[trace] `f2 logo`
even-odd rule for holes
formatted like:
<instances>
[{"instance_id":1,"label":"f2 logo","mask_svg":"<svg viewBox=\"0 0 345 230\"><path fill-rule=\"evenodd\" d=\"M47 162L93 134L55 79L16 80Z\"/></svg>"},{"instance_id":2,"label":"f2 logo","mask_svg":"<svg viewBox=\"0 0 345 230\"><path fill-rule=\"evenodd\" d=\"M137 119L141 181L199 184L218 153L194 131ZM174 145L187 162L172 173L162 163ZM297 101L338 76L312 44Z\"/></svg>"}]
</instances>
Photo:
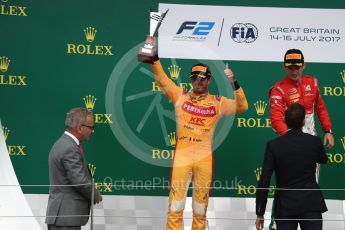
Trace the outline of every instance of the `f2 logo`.
<instances>
[{"instance_id":1,"label":"f2 logo","mask_svg":"<svg viewBox=\"0 0 345 230\"><path fill-rule=\"evenodd\" d=\"M213 27L215 23L216 22L199 22L199 23L196 21L186 21L184 22L183 22L177 32L177 34L181 34L184 30L193 30L192 36L193 35L208 35L210 31Z\"/></svg>"}]
</instances>

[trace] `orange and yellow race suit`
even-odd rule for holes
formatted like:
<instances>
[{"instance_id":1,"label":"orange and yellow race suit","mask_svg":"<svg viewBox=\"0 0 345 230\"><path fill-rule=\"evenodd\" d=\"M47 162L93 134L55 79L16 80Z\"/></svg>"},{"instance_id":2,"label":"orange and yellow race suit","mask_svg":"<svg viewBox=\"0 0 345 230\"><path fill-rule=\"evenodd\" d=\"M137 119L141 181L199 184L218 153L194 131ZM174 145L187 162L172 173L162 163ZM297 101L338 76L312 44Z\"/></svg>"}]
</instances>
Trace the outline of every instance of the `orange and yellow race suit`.
<instances>
[{"instance_id":1,"label":"orange and yellow race suit","mask_svg":"<svg viewBox=\"0 0 345 230\"><path fill-rule=\"evenodd\" d=\"M172 230L182 230L182 220L185 202L190 182L193 182L193 219L192 230L205 229L206 223L206 213L213 172L213 163L212 142L215 126L220 117L226 115L233 115L247 110L248 106L244 91L239 87L235 92L235 100L209 94L206 96L197 96L190 92L186 92L175 84L165 73L159 60L152 65L156 81L164 93L175 106L175 110L177 122L177 141L170 178L171 186L170 190L167 229Z\"/></svg>"}]
</instances>

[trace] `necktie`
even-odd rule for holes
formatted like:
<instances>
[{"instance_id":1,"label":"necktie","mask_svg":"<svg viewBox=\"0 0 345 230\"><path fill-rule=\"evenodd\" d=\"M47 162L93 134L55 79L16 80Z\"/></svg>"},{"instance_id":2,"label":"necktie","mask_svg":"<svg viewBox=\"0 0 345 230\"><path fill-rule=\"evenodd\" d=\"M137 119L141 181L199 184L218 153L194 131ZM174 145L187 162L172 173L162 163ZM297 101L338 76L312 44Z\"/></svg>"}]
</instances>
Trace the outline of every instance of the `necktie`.
<instances>
[{"instance_id":1,"label":"necktie","mask_svg":"<svg viewBox=\"0 0 345 230\"><path fill-rule=\"evenodd\" d=\"M83 152L83 148L81 144L78 145L78 146L80 153L82 153L83 155L84 150Z\"/></svg>"}]
</instances>

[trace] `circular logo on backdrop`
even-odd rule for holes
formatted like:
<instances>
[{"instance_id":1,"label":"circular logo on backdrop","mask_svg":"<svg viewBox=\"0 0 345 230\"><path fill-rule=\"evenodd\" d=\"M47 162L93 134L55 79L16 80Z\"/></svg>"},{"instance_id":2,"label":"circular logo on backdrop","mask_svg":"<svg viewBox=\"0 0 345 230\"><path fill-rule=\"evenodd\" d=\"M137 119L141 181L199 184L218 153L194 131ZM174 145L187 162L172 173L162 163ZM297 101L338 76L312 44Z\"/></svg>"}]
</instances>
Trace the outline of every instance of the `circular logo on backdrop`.
<instances>
[{"instance_id":1,"label":"circular logo on backdrop","mask_svg":"<svg viewBox=\"0 0 345 230\"><path fill-rule=\"evenodd\" d=\"M257 27L253 24L249 23L237 23L233 25L230 30L230 36L232 40L238 43L250 43L254 42L257 39L258 35L258 31Z\"/></svg>"},{"instance_id":2,"label":"circular logo on backdrop","mask_svg":"<svg viewBox=\"0 0 345 230\"><path fill-rule=\"evenodd\" d=\"M147 163L154 165L169 167L171 166L172 158L168 157L169 151L173 152L174 135L177 135L176 130L174 107L157 87L154 80L150 65L139 63L137 59L138 45L127 52L117 63L108 81L105 98L105 104L107 113L114 114L113 123L109 124L112 131L115 137L119 142L130 154ZM211 67L214 78L213 84L217 89L218 93L227 97L231 97L233 91L224 73L225 64L221 61L210 61L200 60ZM227 136L232 126L234 120L234 116L227 116L218 121L214 135L213 146L213 150L217 149ZM169 68L163 64L171 78L177 85L184 86L189 90L190 79L187 74L182 80L176 80L178 74L175 68ZM178 60L170 59L172 65L179 65Z\"/></svg>"}]
</instances>

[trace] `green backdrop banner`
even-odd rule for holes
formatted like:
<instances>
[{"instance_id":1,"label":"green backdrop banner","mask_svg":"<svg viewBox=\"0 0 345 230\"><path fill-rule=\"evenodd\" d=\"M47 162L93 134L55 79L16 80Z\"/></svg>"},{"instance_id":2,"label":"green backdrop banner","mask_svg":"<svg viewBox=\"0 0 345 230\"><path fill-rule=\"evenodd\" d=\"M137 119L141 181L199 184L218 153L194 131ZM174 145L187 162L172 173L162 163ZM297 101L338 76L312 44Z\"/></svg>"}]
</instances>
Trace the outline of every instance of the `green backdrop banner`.
<instances>
[{"instance_id":1,"label":"green backdrop banner","mask_svg":"<svg viewBox=\"0 0 345 230\"><path fill-rule=\"evenodd\" d=\"M176 127L173 107L164 96L153 79L150 66L137 62L137 52L149 29L148 20L148 8L158 9L159 1L32 1L0 0L0 24L1 28L0 57L0 117L14 168L21 184L49 184L48 165L48 154L52 145L63 132L66 112L73 107L85 107L93 110L95 118L95 133L84 146L89 165L97 183L97 187L105 194L146 195L168 195L170 168L176 142ZM277 81L283 78L284 72L281 63L248 61L202 60L211 66L215 77L211 89L212 93L233 97L230 87L223 82L223 70L225 61L229 63L246 93L249 104L248 112L232 117L222 118L217 127L214 144L215 152L214 188L213 196L251 197L255 195L266 141L276 137L270 126L268 102L268 90ZM342 123L345 113L343 109L345 93L345 63L308 63L305 72L318 78L321 91L328 108L335 131L335 147L328 151L329 163L321 167L320 185L324 188L345 188L345 180L341 180L345 167L345 129ZM215 5L226 5L322 8L345 9L345 1L314 1L310 4L305 1L278 1L274 3L259 4L255 1L226 1L218 0L211 3ZM168 75L181 87L187 90L192 89L188 78L190 66L201 60L171 59L164 58L162 62ZM22 187L25 193L48 193L48 187ZM340 191L326 191L325 196L332 199L345 199L345 193ZM209 1L191 1L187 3L208 5ZM146 189L134 187L146 185ZM171 3L186 3L182 0ZM323 133L318 125L318 132Z\"/></svg>"}]
</instances>

